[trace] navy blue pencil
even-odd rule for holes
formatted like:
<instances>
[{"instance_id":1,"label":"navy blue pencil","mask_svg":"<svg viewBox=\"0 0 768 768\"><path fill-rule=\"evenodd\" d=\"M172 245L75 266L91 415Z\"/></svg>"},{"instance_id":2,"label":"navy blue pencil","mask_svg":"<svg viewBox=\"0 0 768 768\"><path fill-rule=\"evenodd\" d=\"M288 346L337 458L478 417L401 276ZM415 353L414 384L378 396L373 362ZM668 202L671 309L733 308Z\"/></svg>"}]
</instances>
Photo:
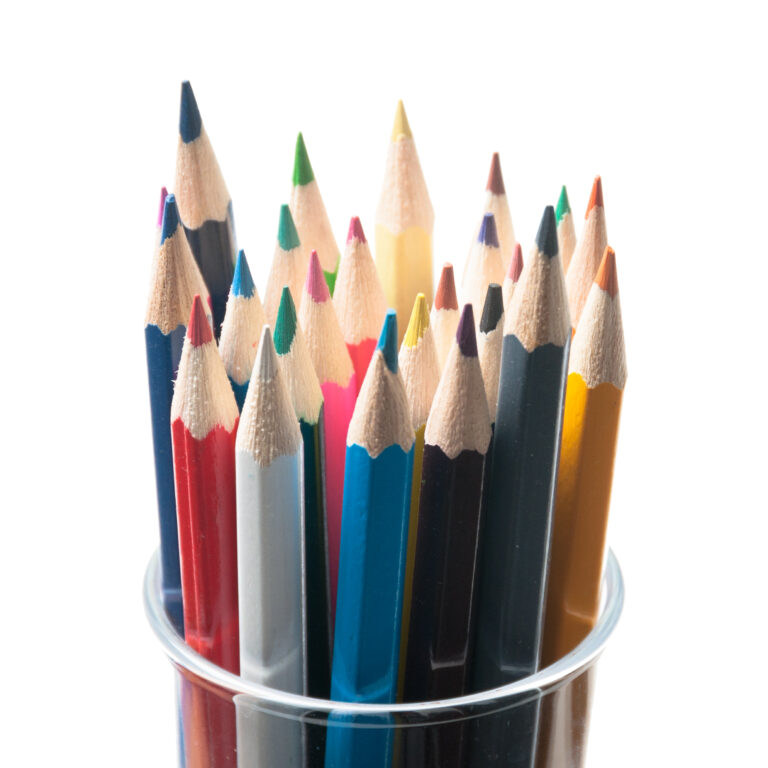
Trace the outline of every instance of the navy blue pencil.
<instances>
[{"instance_id":1,"label":"navy blue pencil","mask_svg":"<svg viewBox=\"0 0 768 768\"><path fill-rule=\"evenodd\" d=\"M173 388L194 295L198 293L207 299L208 293L181 227L175 197L171 194L165 198L159 245L154 260L149 299L145 321L145 334L160 532L160 548L163 595L167 612L178 632L183 636L183 618L176 509L170 423L170 412Z\"/></svg>"}]
</instances>

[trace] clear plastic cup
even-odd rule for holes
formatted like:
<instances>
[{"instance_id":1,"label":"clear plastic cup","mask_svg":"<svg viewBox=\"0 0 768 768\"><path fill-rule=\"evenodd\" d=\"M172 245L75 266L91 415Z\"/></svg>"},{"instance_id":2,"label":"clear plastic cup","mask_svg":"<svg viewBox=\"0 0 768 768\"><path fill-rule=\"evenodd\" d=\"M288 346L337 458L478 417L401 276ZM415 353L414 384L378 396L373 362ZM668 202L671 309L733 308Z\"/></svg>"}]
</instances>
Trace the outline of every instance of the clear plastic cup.
<instances>
[{"instance_id":1,"label":"clear plastic cup","mask_svg":"<svg viewBox=\"0 0 768 768\"><path fill-rule=\"evenodd\" d=\"M532 676L492 690L448 700L398 704L358 704L317 699L287 693L251 683L221 669L190 649L176 632L163 609L158 558L154 555L146 572L144 588L145 607L149 622L176 670L180 750L179 765L188 768L396 768L474 768L518 766L542 768L578 768L584 760L595 665L620 617L624 593L620 567L609 551L602 583L601 611L595 628L571 653Z\"/></svg>"}]
</instances>

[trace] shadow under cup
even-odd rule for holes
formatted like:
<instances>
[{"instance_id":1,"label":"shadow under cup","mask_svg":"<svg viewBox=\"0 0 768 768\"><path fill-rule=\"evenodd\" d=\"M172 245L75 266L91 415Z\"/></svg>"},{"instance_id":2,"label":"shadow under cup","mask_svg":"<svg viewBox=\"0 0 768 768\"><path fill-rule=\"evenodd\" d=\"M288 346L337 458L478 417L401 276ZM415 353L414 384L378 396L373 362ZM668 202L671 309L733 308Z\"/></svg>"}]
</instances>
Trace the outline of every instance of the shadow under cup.
<instances>
[{"instance_id":1,"label":"shadow under cup","mask_svg":"<svg viewBox=\"0 0 768 768\"><path fill-rule=\"evenodd\" d=\"M570 653L545 669L510 685L472 695L443 701L384 705L342 703L289 694L246 681L219 668L189 648L174 629L162 605L159 559L153 555L145 575L144 600L148 619L176 671L179 724L179 765L188 768L419 768L500 768L510 766L545 768L577 768L583 765L596 663L620 617L624 593L620 567L609 550L603 577L600 614L594 630Z\"/></svg>"}]
</instances>

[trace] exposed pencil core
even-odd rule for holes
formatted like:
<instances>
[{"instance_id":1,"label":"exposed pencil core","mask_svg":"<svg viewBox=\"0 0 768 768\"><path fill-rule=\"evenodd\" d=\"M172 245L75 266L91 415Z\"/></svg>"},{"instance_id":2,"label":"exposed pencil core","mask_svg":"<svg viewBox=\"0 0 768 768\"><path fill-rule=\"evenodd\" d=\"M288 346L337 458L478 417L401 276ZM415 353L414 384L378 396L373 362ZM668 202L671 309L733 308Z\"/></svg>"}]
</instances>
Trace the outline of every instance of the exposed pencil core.
<instances>
[{"instance_id":1,"label":"exposed pencil core","mask_svg":"<svg viewBox=\"0 0 768 768\"><path fill-rule=\"evenodd\" d=\"M492 157L492 161L489 173L486 189L496 195L501 195L505 194L505 187L502 174L500 162L499 153L495 152Z\"/></svg>"},{"instance_id":2,"label":"exposed pencil core","mask_svg":"<svg viewBox=\"0 0 768 768\"><path fill-rule=\"evenodd\" d=\"M556 219L558 224L560 223L564 215L571 213L571 210L567 194L566 186L564 184L561 189L561 190L556 209Z\"/></svg>"},{"instance_id":3,"label":"exposed pencil core","mask_svg":"<svg viewBox=\"0 0 768 768\"><path fill-rule=\"evenodd\" d=\"M193 301L187 333L189 339L192 346L199 347L213 340L213 334L200 295L196 294Z\"/></svg>"},{"instance_id":4,"label":"exposed pencil core","mask_svg":"<svg viewBox=\"0 0 768 768\"><path fill-rule=\"evenodd\" d=\"M312 250L310 257L309 267L307 275L306 290L316 303L321 303L327 301L330 297L328 286L316 250Z\"/></svg>"},{"instance_id":5,"label":"exposed pencil core","mask_svg":"<svg viewBox=\"0 0 768 768\"><path fill-rule=\"evenodd\" d=\"M388 368L393 373L397 373L398 369L397 338L397 323L396 312L390 308L387 312L377 346L377 349L381 350Z\"/></svg>"},{"instance_id":6,"label":"exposed pencil core","mask_svg":"<svg viewBox=\"0 0 768 768\"><path fill-rule=\"evenodd\" d=\"M615 251L609 246L607 246L594 282L614 299L618 292L618 284L615 257Z\"/></svg>"},{"instance_id":7,"label":"exposed pencil core","mask_svg":"<svg viewBox=\"0 0 768 768\"><path fill-rule=\"evenodd\" d=\"M232 285L232 295L248 298L253 297L255 290L255 286L245 254L244 250L240 249L238 253Z\"/></svg>"},{"instance_id":8,"label":"exposed pencil core","mask_svg":"<svg viewBox=\"0 0 768 768\"><path fill-rule=\"evenodd\" d=\"M168 194L165 200L162 223L161 240L161 244L175 233L179 225L179 214L174 194Z\"/></svg>"},{"instance_id":9,"label":"exposed pencil core","mask_svg":"<svg viewBox=\"0 0 768 768\"><path fill-rule=\"evenodd\" d=\"M281 249L285 251L289 251L299 246L300 242L297 230L288 204L283 204L280 209L279 224L277 238Z\"/></svg>"},{"instance_id":10,"label":"exposed pencil core","mask_svg":"<svg viewBox=\"0 0 768 768\"><path fill-rule=\"evenodd\" d=\"M468 302L463 308L457 329L456 338L459 349L464 357L477 357L477 346L474 325L474 315L472 305Z\"/></svg>"},{"instance_id":11,"label":"exposed pencil core","mask_svg":"<svg viewBox=\"0 0 768 768\"><path fill-rule=\"evenodd\" d=\"M404 108L402 100L398 101L391 139L393 143L401 137L412 138L412 134Z\"/></svg>"},{"instance_id":12,"label":"exposed pencil core","mask_svg":"<svg viewBox=\"0 0 768 768\"><path fill-rule=\"evenodd\" d=\"M434 304L437 309L458 309L458 304L455 285L453 267L451 263L446 263L443 267L436 292Z\"/></svg>"},{"instance_id":13,"label":"exposed pencil core","mask_svg":"<svg viewBox=\"0 0 768 768\"><path fill-rule=\"evenodd\" d=\"M288 353L296 333L297 317L294 303L288 286L284 286L282 290L281 298L278 311L274 334L274 341L277 354L283 355Z\"/></svg>"},{"instance_id":14,"label":"exposed pencil core","mask_svg":"<svg viewBox=\"0 0 768 768\"><path fill-rule=\"evenodd\" d=\"M557 256L558 250L557 231L554 210L553 206L546 206L536 237L536 244L540 252L544 255L550 258Z\"/></svg>"},{"instance_id":15,"label":"exposed pencil core","mask_svg":"<svg viewBox=\"0 0 768 768\"><path fill-rule=\"evenodd\" d=\"M502 292L501 286L496 283L490 283L487 293L479 326L479 330L484 333L488 333L496 328L504 311Z\"/></svg>"},{"instance_id":16,"label":"exposed pencil core","mask_svg":"<svg viewBox=\"0 0 768 768\"><path fill-rule=\"evenodd\" d=\"M588 218L590 212L595 206L604 207L601 178L598 174L595 178L592 189L589 202L585 216L585 219Z\"/></svg>"},{"instance_id":17,"label":"exposed pencil core","mask_svg":"<svg viewBox=\"0 0 768 768\"><path fill-rule=\"evenodd\" d=\"M423 293L419 293L416 298L404 339L404 343L406 347L412 347L416 346L429 326L429 313L427 307L425 295Z\"/></svg>"},{"instance_id":18,"label":"exposed pencil core","mask_svg":"<svg viewBox=\"0 0 768 768\"><path fill-rule=\"evenodd\" d=\"M197 103L191 86L189 81L183 81L181 85L180 115L179 122L179 132L184 143L189 143L198 138L202 130L202 122Z\"/></svg>"},{"instance_id":19,"label":"exposed pencil core","mask_svg":"<svg viewBox=\"0 0 768 768\"><path fill-rule=\"evenodd\" d=\"M499 244L495 218L492 213L485 213L481 225L478 236L478 242L479 242L485 245L498 248Z\"/></svg>"},{"instance_id":20,"label":"exposed pencil core","mask_svg":"<svg viewBox=\"0 0 768 768\"><path fill-rule=\"evenodd\" d=\"M356 216L351 219L347 239L348 243L355 239L363 243L367 242L359 217Z\"/></svg>"},{"instance_id":21,"label":"exposed pencil core","mask_svg":"<svg viewBox=\"0 0 768 768\"><path fill-rule=\"evenodd\" d=\"M313 171L308 155L302 133L299 132L296 143L293 176L293 182L294 186L299 185L303 186L309 183L315 179Z\"/></svg>"},{"instance_id":22,"label":"exposed pencil core","mask_svg":"<svg viewBox=\"0 0 768 768\"><path fill-rule=\"evenodd\" d=\"M157 225L159 228L162 224L164 214L165 202L168 195L167 187L163 186L161 190L160 201L158 213Z\"/></svg>"},{"instance_id":23,"label":"exposed pencil core","mask_svg":"<svg viewBox=\"0 0 768 768\"><path fill-rule=\"evenodd\" d=\"M520 243L516 243L512 259L511 259L508 271L506 276L515 283L517 283L523 268L522 248Z\"/></svg>"}]
</instances>

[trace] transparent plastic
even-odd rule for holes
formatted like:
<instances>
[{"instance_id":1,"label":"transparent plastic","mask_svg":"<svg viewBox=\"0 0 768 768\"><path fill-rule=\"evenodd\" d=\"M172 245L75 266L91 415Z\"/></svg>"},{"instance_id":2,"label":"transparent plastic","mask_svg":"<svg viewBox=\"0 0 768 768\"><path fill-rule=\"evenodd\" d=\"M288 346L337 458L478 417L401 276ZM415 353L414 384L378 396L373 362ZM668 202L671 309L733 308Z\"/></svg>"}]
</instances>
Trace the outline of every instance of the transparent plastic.
<instances>
[{"instance_id":1,"label":"transparent plastic","mask_svg":"<svg viewBox=\"0 0 768 768\"><path fill-rule=\"evenodd\" d=\"M216 768L236 765L240 768L343 768L459 768L523 766L542 768L577 768L583 765L594 681L594 667L621 615L624 593L621 571L613 553L609 551L602 583L600 618L591 633L568 655L531 676L502 687L449 700L394 704L359 704L315 699L267 688L224 671L189 648L174 629L162 606L158 554L149 561L144 584L144 603L149 622L177 672L177 697L179 713L180 765L189 768Z\"/></svg>"}]
</instances>

